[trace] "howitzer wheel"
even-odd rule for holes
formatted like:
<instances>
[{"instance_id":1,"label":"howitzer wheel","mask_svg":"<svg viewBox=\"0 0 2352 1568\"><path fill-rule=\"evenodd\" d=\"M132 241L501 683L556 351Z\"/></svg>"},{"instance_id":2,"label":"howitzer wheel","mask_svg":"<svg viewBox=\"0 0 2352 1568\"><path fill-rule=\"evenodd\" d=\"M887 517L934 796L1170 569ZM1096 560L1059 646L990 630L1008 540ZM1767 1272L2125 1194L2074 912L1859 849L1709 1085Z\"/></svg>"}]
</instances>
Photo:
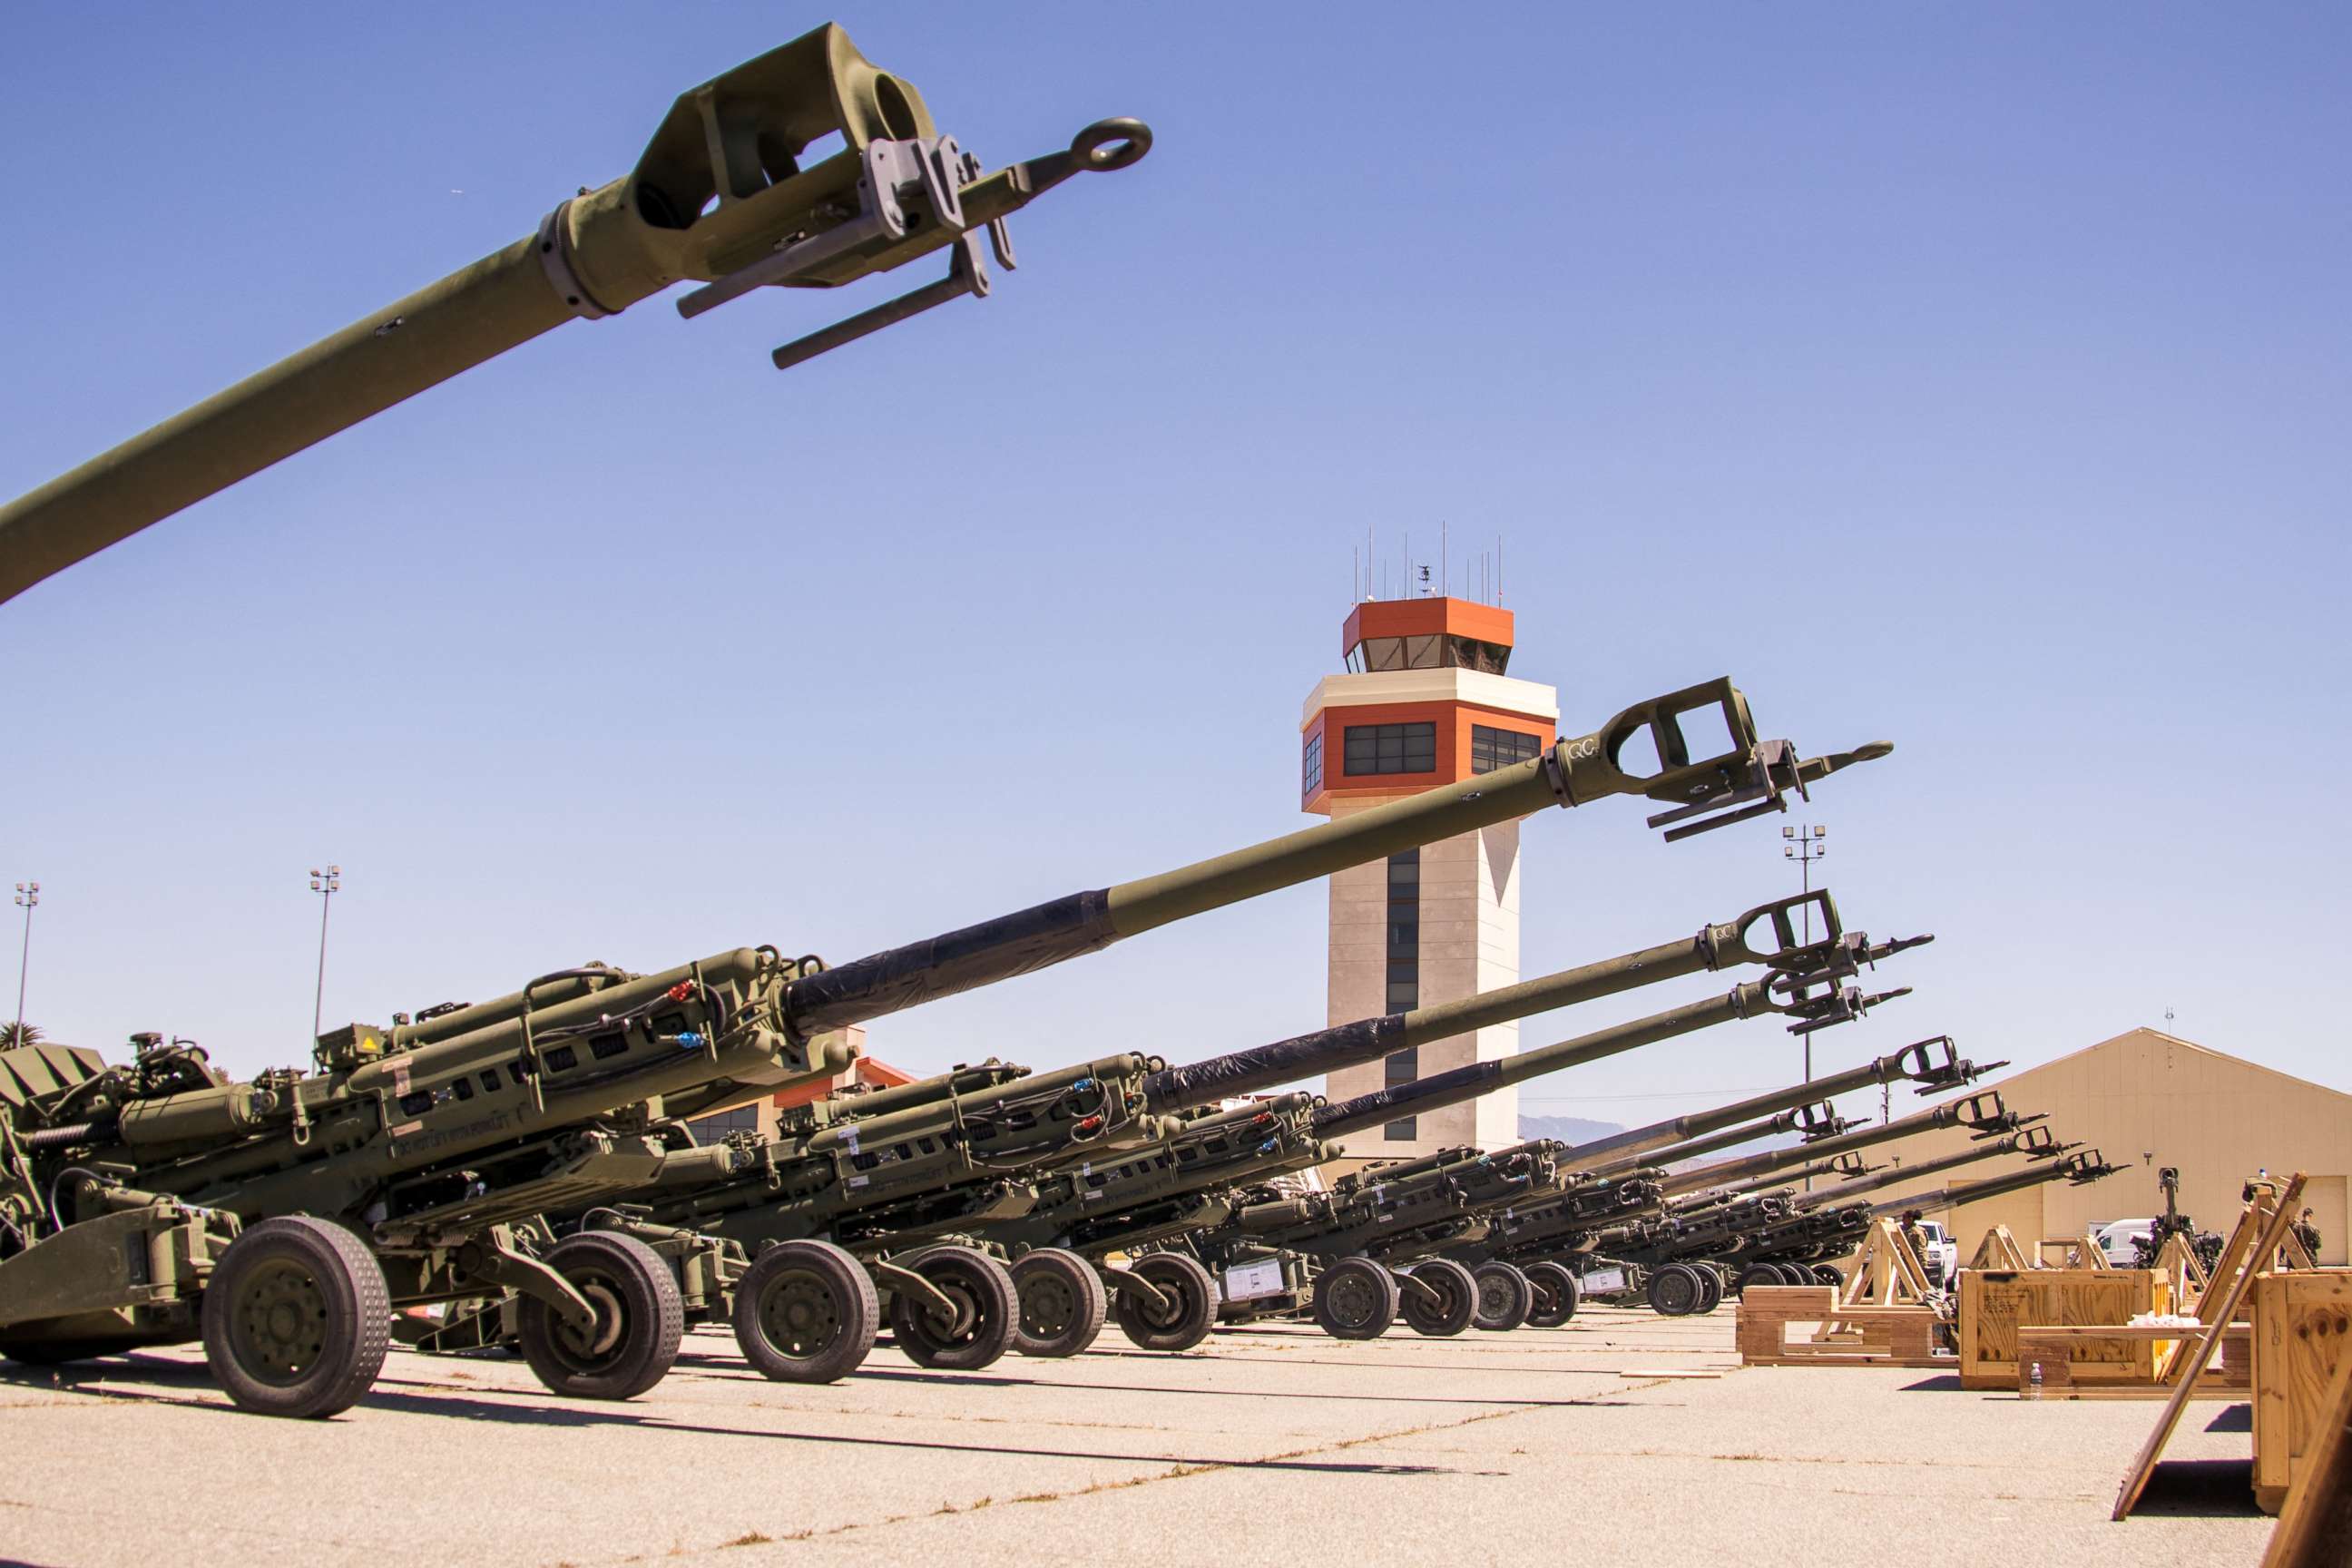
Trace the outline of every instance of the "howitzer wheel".
<instances>
[{"instance_id":1,"label":"howitzer wheel","mask_svg":"<svg viewBox=\"0 0 2352 1568\"><path fill-rule=\"evenodd\" d=\"M1529 1281L1534 1299L1526 1322L1541 1329L1563 1327L1571 1320L1580 1300L1580 1289L1575 1273L1561 1263L1541 1261L1528 1265L1524 1271Z\"/></svg>"},{"instance_id":2,"label":"howitzer wheel","mask_svg":"<svg viewBox=\"0 0 2352 1568\"><path fill-rule=\"evenodd\" d=\"M1697 1271L1683 1264L1670 1262L1652 1273L1646 1292L1648 1302L1655 1311L1664 1316L1682 1316L1693 1313L1705 1294Z\"/></svg>"},{"instance_id":3,"label":"howitzer wheel","mask_svg":"<svg viewBox=\"0 0 2352 1568\"><path fill-rule=\"evenodd\" d=\"M769 1379L820 1384L840 1380L860 1366L873 1347L879 1326L878 1295L866 1268L844 1248L818 1239L783 1242L761 1252L736 1284L731 1319L739 1346L749 1363Z\"/></svg>"},{"instance_id":4,"label":"howitzer wheel","mask_svg":"<svg viewBox=\"0 0 2352 1568\"><path fill-rule=\"evenodd\" d=\"M1793 1286L1810 1286L1819 1282L1811 1265L1784 1261L1778 1265L1787 1282Z\"/></svg>"},{"instance_id":5,"label":"howitzer wheel","mask_svg":"<svg viewBox=\"0 0 2352 1568\"><path fill-rule=\"evenodd\" d=\"M572 1397L629 1399L658 1384L677 1359L684 1327L683 1301L671 1266L645 1243L615 1232L583 1231L550 1247L543 1259L586 1298L596 1312L593 1330L570 1326L546 1300L525 1293L519 1312L520 1339L525 1359L548 1389Z\"/></svg>"},{"instance_id":6,"label":"howitzer wheel","mask_svg":"<svg viewBox=\"0 0 2352 1568\"><path fill-rule=\"evenodd\" d=\"M1474 1269L1477 1299L1472 1324L1483 1331L1507 1331L1525 1324L1535 1303L1534 1288L1526 1273L1511 1263L1493 1259Z\"/></svg>"},{"instance_id":7,"label":"howitzer wheel","mask_svg":"<svg viewBox=\"0 0 2352 1568\"><path fill-rule=\"evenodd\" d=\"M1702 1289L1702 1297L1695 1311L1702 1315L1715 1310L1722 1304L1726 1292L1726 1281L1724 1272L1712 1265L1688 1265L1698 1277Z\"/></svg>"},{"instance_id":8,"label":"howitzer wheel","mask_svg":"<svg viewBox=\"0 0 2352 1568\"><path fill-rule=\"evenodd\" d=\"M1331 1336L1345 1340L1367 1340L1381 1336L1393 1321L1399 1310L1399 1285L1388 1268L1368 1258L1350 1258L1338 1260L1314 1281L1313 1311L1317 1321Z\"/></svg>"},{"instance_id":9,"label":"howitzer wheel","mask_svg":"<svg viewBox=\"0 0 2352 1568\"><path fill-rule=\"evenodd\" d=\"M993 1363L1010 1349L1018 1318L1018 1297L1010 1273L998 1259L969 1247L941 1245L894 1261L921 1275L953 1302L953 1316L943 1314L932 1304L903 1292L893 1293L889 1319L898 1347L920 1367L961 1371L975 1370Z\"/></svg>"},{"instance_id":10,"label":"howitzer wheel","mask_svg":"<svg viewBox=\"0 0 2352 1568\"><path fill-rule=\"evenodd\" d=\"M1177 1253L1151 1253L1134 1259L1130 1270L1160 1290L1170 1302L1165 1309L1156 1309L1129 1292L1120 1291L1113 1309L1121 1331L1139 1348L1172 1353L1192 1349L1207 1339L1216 1324L1220 1296L1216 1282L1206 1268L1191 1257Z\"/></svg>"},{"instance_id":11,"label":"howitzer wheel","mask_svg":"<svg viewBox=\"0 0 2352 1568\"><path fill-rule=\"evenodd\" d=\"M1786 1284L1787 1280L1779 1268L1771 1263L1756 1262L1747 1265L1738 1276L1734 1288L1737 1292L1743 1294L1749 1288L1755 1286L1775 1287Z\"/></svg>"},{"instance_id":12,"label":"howitzer wheel","mask_svg":"<svg viewBox=\"0 0 2352 1568\"><path fill-rule=\"evenodd\" d=\"M1081 1255L1061 1248L1041 1248L1024 1255L1010 1267L1018 1298L1018 1321L1013 1344L1021 1354L1045 1358L1066 1358L1084 1352L1101 1332L1109 1309L1108 1292L1095 1268Z\"/></svg>"},{"instance_id":13,"label":"howitzer wheel","mask_svg":"<svg viewBox=\"0 0 2352 1568\"><path fill-rule=\"evenodd\" d=\"M380 1264L355 1235L328 1222L307 1216L280 1216L246 1227L223 1253L200 1301L201 1328L207 1363L220 1385L238 1407L258 1414L320 1419L348 1409L373 1384L383 1363L391 1337L389 1296Z\"/></svg>"},{"instance_id":14,"label":"howitzer wheel","mask_svg":"<svg viewBox=\"0 0 2352 1568\"><path fill-rule=\"evenodd\" d=\"M1812 1282L1830 1286L1833 1288L1842 1288L1844 1282L1843 1275L1834 1266L1823 1263L1811 1266L1810 1270Z\"/></svg>"},{"instance_id":15,"label":"howitzer wheel","mask_svg":"<svg viewBox=\"0 0 2352 1568\"><path fill-rule=\"evenodd\" d=\"M1404 1289L1401 1294L1402 1313L1410 1328L1428 1337L1450 1337L1465 1331L1475 1319L1479 1300L1478 1284L1466 1267L1448 1258L1430 1258L1415 1264L1411 1270L1413 1279L1430 1288L1440 1299L1433 1301L1418 1290Z\"/></svg>"}]
</instances>

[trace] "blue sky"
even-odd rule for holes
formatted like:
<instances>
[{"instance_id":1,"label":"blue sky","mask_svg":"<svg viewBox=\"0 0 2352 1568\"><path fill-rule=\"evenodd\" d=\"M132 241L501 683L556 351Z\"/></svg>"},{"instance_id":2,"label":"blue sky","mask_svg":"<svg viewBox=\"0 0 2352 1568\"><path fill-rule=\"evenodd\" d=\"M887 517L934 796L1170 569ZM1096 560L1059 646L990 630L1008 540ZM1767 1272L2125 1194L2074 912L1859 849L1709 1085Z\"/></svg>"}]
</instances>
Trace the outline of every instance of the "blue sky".
<instances>
[{"instance_id":1,"label":"blue sky","mask_svg":"<svg viewBox=\"0 0 2352 1568\"><path fill-rule=\"evenodd\" d=\"M1055 894L1149 872L1295 826L1298 703L1337 660L1353 547L1504 546L1523 675L1557 683L1570 730L1662 689L1731 673L1767 727L1814 751L1889 737L1897 756L1820 791L1829 879L1855 924L1941 937L1902 966L1917 996L1818 1043L1830 1066L1945 1031L1975 1056L2044 1059L2144 1023L2346 1088L2342 1021L2347 439L2352 425L2352 26L2332 7L1485 7L1442 24L1425 8L887 6L836 16L991 164L1049 150L1102 114L1149 118L1160 145L1135 171L1073 184L1015 219L1024 268L996 290L781 376L764 352L855 301L760 296L686 323L661 300L553 333L198 507L0 608L9 768L0 779L0 882L42 880L26 1013L58 1038L110 1047L141 1027L193 1035L241 1071L306 1057L318 914L306 869L341 863L326 997L330 1021L488 994L589 957L650 969L743 942L846 957ZM0 55L0 142L14 170L0 492L13 494L529 229L563 195L625 172L676 93L826 18L788 6L401 7L16 6ZM1127 1046L1190 1057L1322 1022L1319 886L1143 937L1096 960L878 1023L876 1054L922 1069L993 1053L1041 1065ZM1524 887L1528 973L1684 934L1788 887L1772 826L1663 847L1625 805L1531 823ZM1640 1121L1793 1079L1797 1047L1755 1023L1545 1083L1528 1109ZM1713 989L1691 983L1527 1032L1530 1045Z\"/></svg>"}]
</instances>

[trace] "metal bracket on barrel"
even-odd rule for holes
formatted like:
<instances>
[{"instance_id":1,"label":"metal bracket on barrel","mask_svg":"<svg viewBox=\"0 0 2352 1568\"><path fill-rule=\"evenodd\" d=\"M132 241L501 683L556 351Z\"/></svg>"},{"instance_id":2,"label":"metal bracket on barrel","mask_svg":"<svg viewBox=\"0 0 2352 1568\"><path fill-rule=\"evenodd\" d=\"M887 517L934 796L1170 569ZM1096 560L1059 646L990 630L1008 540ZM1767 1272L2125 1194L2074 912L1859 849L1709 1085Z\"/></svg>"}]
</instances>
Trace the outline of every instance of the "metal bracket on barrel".
<instances>
[{"instance_id":1,"label":"metal bracket on barrel","mask_svg":"<svg viewBox=\"0 0 2352 1568\"><path fill-rule=\"evenodd\" d=\"M948 277L783 345L771 354L777 368L785 369L966 295L986 298L992 286L976 232L968 227L961 198L963 188L981 180L982 165L950 136L873 141L864 150L865 168L857 186L859 213L822 233L784 243L769 255L680 299L676 308L688 320L763 286L815 286L817 268L873 241L898 242L927 221L952 234ZM985 225L997 262L1008 271L1018 267L1006 225L1001 216Z\"/></svg>"}]
</instances>

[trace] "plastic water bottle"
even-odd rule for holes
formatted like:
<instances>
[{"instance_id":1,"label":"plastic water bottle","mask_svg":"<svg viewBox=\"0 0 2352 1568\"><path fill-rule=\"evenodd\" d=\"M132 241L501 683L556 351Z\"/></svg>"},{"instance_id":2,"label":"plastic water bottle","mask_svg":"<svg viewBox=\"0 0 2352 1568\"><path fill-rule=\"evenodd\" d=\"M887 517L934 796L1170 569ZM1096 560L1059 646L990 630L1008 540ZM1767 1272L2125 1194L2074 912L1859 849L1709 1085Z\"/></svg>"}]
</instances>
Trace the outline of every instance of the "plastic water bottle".
<instances>
[{"instance_id":1,"label":"plastic water bottle","mask_svg":"<svg viewBox=\"0 0 2352 1568\"><path fill-rule=\"evenodd\" d=\"M2028 1400L2041 1400L2043 1394L2043 1378L2042 1365L2038 1361L2031 1363L2028 1385L2022 1396Z\"/></svg>"}]
</instances>

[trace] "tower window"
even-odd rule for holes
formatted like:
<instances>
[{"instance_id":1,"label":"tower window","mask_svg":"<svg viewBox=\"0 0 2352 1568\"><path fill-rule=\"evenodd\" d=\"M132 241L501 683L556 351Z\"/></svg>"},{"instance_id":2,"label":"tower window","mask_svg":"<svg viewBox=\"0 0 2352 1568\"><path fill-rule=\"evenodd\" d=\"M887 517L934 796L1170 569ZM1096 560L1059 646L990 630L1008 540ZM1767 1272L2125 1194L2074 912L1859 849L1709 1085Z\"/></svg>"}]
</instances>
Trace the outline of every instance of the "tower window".
<instances>
[{"instance_id":1,"label":"tower window","mask_svg":"<svg viewBox=\"0 0 2352 1568\"><path fill-rule=\"evenodd\" d=\"M1483 773L1533 759L1540 753L1543 742L1533 734L1473 724L1472 769L1475 773Z\"/></svg>"},{"instance_id":2,"label":"tower window","mask_svg":"<svg viewBox=\"0 0 2352 1568\"><path fill-rule=\"evenodd\" d=\"M1390 1012L1410 1011L1419 1006L1418 965L1420 850L1416 847L1391 857L1387 864L1386 998ZM1384 1084L1391 1088L1414 1081L1418 1076L1417 1050L1410 1047L1384 1058ZM1412 1141L1416 1135L1416 1118L1406 1117L1383 1127L1384 1141Z\"/></svg>"},{"instance_id":3,"label":"tower window","mask_svg":"<svg viewBox=\"0 0 2352 1568\"><path fill-rule=\"evenodd\" d=\"M1349 775L1395 774L1435 772L1435 722L1423 722L1346 727L1344 733L1344 773Z\"/></svg>"},{"instance_id":4,"label":"tower window","mask_svg":"<svg viewBox=\"0 0 2352 1568\"><path fill-rule=\"evenodd\" d=\"M1305 740L1302 754L1302 799L1311 798L1322 784L1322 734L1318 731Z\"/></svg>"}]
</instances>

